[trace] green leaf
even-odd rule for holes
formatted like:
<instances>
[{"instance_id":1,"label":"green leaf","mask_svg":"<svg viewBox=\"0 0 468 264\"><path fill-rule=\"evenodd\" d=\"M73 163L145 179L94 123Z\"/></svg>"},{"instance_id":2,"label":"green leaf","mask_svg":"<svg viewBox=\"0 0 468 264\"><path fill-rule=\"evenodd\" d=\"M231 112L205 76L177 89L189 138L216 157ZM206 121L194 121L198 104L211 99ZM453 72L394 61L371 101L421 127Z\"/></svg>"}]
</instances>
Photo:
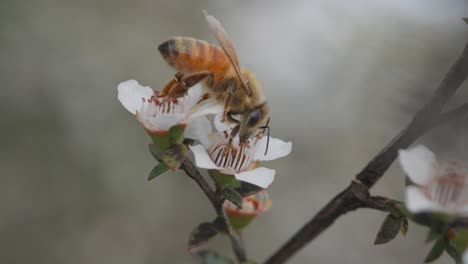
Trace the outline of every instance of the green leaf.
<instances>
[{"instance_id":1,"label":"green leaf","mask_svg":"<svg viewBox=\"0 0 468 264\"><path fill-rule=\"evenodd\" d=\"M223 256L221 256L217 253L211 250L203 250L198 253L202 258L203 264L233 264L234 262L228 258Z\"/></svg>"},{"instance_id":2,"label":"green leaf","mask_svg":"<svg viewBox=\"0 0 468 264\"><path fill-rule=\"evenodd\" d=\"M406 237L408 232L408 219L405 217L402 218L402 222L401 226L400 231L404 237Z\"/></svg>"},{"instance_id":3,"label":"green leaf","mask_svg":"<svg viewBox=\"0 0 468 264\"><path fill-rule=\"evenodd\" d=\"M230 187L235 188L240 186L240 181L237 180L234 176L235 175L224 174L220 172L217 170L209 170L209 174L215 183L217 188L221 189Z\"/></svg>"},{"instance_id":4,"label":"green leaf","mask_svg":"<svg viewBox=\"0 0 468 264\"><path fill-rule=\"evenodd\" d=\"M453 246L460 252L462 252L466 250L468 246L468 229L465 228L457 230L455 238L452 239Z\"/></svg>"},{"instance_id":5,"label":"green leaf","mask_svg":"<svg viewBox=\"0 0 468 264\"><path fill-rule=\"evenodd\" d=\"M249 196L259 192L259 191L263 190L262 188L252 184L245 182L240 182L240 186L236 188L233 189L240 194L243 197Z\"/></svg>"},{"instance_id":6,"label":"green leaf","mask_svg":"<svg viewBox=\"0 0 468 264\"><path fill-rule=\"evenodd\" d=\"M462 257L458 250L450 243L448 242L446 243L445 244L445 249L449 256L450 255L452 257L456 264L462 264Z\"/></svg>"},{"instance_id":7,"label":"green leaf","mask_svg":"<svg viewBox=\"0 0 468 264\"><path fill-rule=\"evenodd\" d=\"M149 148L150 152L152 155L156 160L161 162L162 160L162 156L163 152L160 147L155 144L149 144Z\"/></svg>"},{"instance_id":8,"label":"green leaf","mask_svg":"<svg viewBox=\"0 0 468 264\"><path fill-rule=\"evenodd\" d=\"M238 208L242 208L242 196L232 188L224 188L222 192L222 196L227 200L231 202L237 206Z\"/></svg>"},{"instance_id":9,"label":"green leaf","mask_svg":"<svg viewBox=\"0 0 468 264\"><path fill-rule=\"evenodd\" d=\"M425 242L428 243L433 241L439 238L440 236L439 232L435 229L437 228L432 227L431 229L430 227L428 234L427 234Z\"/></svg>"},{"instance_id":10,"label":"green leaf","mask_svg":"<svg viewBox=\"0 0 468 264\"><path fill-rule=\"evenodd\" d=\"M187 147L185 145L181 144L175 144L177 145L173 145L167 150L162 154L162 160L167 166L173 170L177 170L180 166L188 151Z\"/></svg>"},{"instance_id":11,"label":"green leaf","mask_svg":"<svg viewBox=\"0 0 468 264\"><path fill-rule=\"evenodd\" d=\"M439 258L442 254L444 250L445 246L445 241L443 238L439 238L435 243L433 247L432 247L425 260L425 263L428 263L433 261Z\"/></svg>"},{"instance_id":12,"label":"green leaf","mask_svg":"<svg viewBox=\"0 0 468 264\"><path fill-rule=\"evenodd\" d=\"M215 227L212 223L204 222L206 223L202 223L195 228L191 233L188 244L189 248L196 247L205 242L206 242L213 237L218 233L217 227Z\"/></svg>"},{"instance_id":13,"label":"green leaf","mask_svg":"<svg viewBox=\"0 0 468 264\"><path fill-rule=\"evenodd\" d=\"M389 242L395 238L398 233L401 229L403 218L397 218L389 214L385 219L382 224L374 242L375 245L388 243Z\"/></svg>"},{"instance_id":14,"label":"green leaf","mask_svg":"<svg viewBox=\"0 0 468 264\"><path fill-rule=\"evenodd\" d=\"M169 142L172 144L182 144L184 139L184 135L185 125L174 125L176 126L172 126L169 130Z\"/></svg>"},{"instance_id":15,"label":"green leaf","mask_svg":"<svg viewBox=\"0 0 468 264\"><path fill-rule=\"evenodd\" d=\"M160 163L154 167L151 171L148 177L148 181L152 180L153 179L162 174L168 170L169 170L169 167L164 163Z\"/></svg>"}]
</instances>

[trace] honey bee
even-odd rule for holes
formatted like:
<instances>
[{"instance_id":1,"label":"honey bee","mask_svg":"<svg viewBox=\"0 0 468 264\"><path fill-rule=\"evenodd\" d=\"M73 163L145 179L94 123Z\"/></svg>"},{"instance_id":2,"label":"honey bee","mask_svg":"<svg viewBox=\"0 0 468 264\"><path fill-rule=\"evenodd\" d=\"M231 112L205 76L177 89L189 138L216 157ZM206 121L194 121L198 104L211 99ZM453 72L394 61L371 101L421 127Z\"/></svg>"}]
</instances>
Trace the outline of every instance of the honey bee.
<instances>
[{"instance_id":1,"label":"honey bee","mask_svg":"<svg viewBox=\"0 0 468 264\"><path fill-rule=\"evenodd\" d=\"M219 48L205 41L188 37L173 37L159 45L159 51L166 62L172 67L178 71L172 80L163 88L162 93L172 97L177 97L182 95L191 87L200 82L203 86L205 92L200 101L210 98L214 98L224 106L222 122L234 123L235 125L230 134L229 139L230 145L235 136L239 134L240 144L245 143L249 138L260 135L259 130L263 129L261 136L268 126L270 110L263 93L261 86L251 71L241 67L232 43L224 29L216 18L208 14L203 10L204 16L211 30L221 47ZM238 115L239 119L232 117Z\"/></svg>"}]
</instances>

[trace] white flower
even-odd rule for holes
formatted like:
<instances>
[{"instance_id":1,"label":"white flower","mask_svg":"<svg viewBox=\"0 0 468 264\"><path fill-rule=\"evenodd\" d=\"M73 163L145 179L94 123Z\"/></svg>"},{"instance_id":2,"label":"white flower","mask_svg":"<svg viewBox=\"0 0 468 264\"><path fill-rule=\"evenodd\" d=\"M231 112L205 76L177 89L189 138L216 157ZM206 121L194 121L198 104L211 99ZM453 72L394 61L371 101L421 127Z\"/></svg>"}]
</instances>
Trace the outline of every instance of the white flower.
<instances>
[{"instance_id":1,"label":"white flower","mask_svg":"<svg viewBox=\"0 0 468 264\"><path fill-rule=\"evenodd\" d=\"M199 140L201 144L190 147L195 157L196 165L201 168L217 170L225 174L234 175L236 179L256 185L262 188L266 188L270 185L274 178L275 170L262 167L257 167L260 161L273 160L288 155L291 151L292 143L269 137L269 148L266 155L264 154L267 142L267 137L265 136L260 139L254 138L250 139L243 145L239 144L238 136L236 136L231 147L227 150L228 142L229 127L223 127L219 121L219 115L215 119L216 126L219 130L213 133L211 131L211 126L208 120L204 119L198 119L192 125L192 129L189 133Z\"/></svg>"},{"instance_id":2,"label":"white flower","mask_svg":"<svg viewBox=\"0 0 468 264\"><path fill-rule=\"evenodd\" d=\"M465 251L462 257L462 263L464 264L468 264L468 250L465 250Z\"/></svg>"},{"instance_id":3,"label":"white flower","mask_svg":"<svg viewBox=\"0 0 468 264\"><path fill-rule=\"evenodd\" d=\"M468 176L467 171L460 167L458 162L444 162L438 163L434 154L424 146L417 146L407 150L399 150L399 160L404 171L416 186L408 186L406 190L406 200L407 206L410 211L415 213L426 212L440 212L442 213L468 215Z\"/></svg>"},{"instance_id":4,"label":"white flower","mask_svg":"<svg viewBox=\"0 0 468 264\"><path fill-rule=\"evenodd\" d=\"M184 96L177 98L173 98L160 96L148 86L141 86L136 80L129 80L119 84L117 88L118 90L118 99L129 112L135 115L144 128L151 133L158 133L168 131L170 127L179 124L187 125L192 119L208 114L214 114L222 112L222 107L213 100L209 99L201 104L197 104L202 94L201 86L199 85L190 88Z\"/></svg>"}]
</instances>

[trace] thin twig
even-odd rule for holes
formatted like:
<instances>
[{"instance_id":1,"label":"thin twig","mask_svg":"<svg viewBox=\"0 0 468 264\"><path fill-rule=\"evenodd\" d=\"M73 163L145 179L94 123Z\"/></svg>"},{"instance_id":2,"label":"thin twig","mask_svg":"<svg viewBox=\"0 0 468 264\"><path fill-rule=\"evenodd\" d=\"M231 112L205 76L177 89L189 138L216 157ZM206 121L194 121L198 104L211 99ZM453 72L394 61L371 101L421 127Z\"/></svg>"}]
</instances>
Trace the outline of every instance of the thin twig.
<instances>
[{"instance_id":1,"label":"thin twig","mask_svg":"<svg viewBox=\"0 0 468 264\"><path fill-rule=\"evenodd\" d=\"M183 162L182 167L186 174L191 178L198 184L205 194L210 201L212 205L216 212L217 216L223 219L224 228L226 233L230 238L232 247L235 254L239 262L243 262L247 260L245 247L241 238L237 232L230 226L225 215L224 216L223 208L224 198L218 195L214 192L198 170L195 166L190 160L191 159L186 158Z\"/></svg>"},{"instance_id":2,"label":"thin twig","mask_svg":"<svg viewBox=\"0 0 468 264\"><path fill-rule=\"evenodd\" d=\"M411 145L414 141L437 123L446 114L440 114L446 103L456 91L466 78L468 74L468 42L461 55L450 69L441 83L427 104L416 114L411 122L392 140L357 174L355 179L369 189L381 178L397 157L399 149L406 148ZM299 230L277 251L264 263L271 264L283 263L332 225L336 219L350 211L363 207L362 202L362 197L356 195L354 185L353 183L336 196L324 207L307 223ZM455 117L459 115L451 113L450 116ZM462 112L467 109L463 108Z\"/></svg>"}]
</instances>

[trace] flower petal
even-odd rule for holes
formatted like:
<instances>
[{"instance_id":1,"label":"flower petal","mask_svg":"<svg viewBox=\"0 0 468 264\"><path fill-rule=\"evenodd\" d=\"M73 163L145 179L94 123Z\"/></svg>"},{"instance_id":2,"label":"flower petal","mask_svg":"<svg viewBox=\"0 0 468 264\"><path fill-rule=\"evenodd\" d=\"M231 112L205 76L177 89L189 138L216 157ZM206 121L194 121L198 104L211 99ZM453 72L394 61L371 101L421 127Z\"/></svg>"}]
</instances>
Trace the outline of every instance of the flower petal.
<instances>
[{"instance_id":1,"label":"flower petal","mask_svg":"<svg viewBox=\"0 0 468 264\"><path fill-rule=\"evenodd\" d=\"M468 264L468 251L466 248L463 254L462 259L463 264Z\"/></svg>"},{"instance_id":2,"label":"flower petal","mask_svg":"<svg viewBox=\"0 0 468 264\"><path fill-rule=\"evenodd\" d=\"M434 167L436 163L435 155L428 149L424 146L420 145L407 150L399 150L399 157L400 163L404 171L413 182L420 185L426 185L434 175Z\"/></svg>"},{"instance_id":3,"label":"flower petal","mask_svg":"<svg viewBox=\"0 0 468 264\"><path fill-rule=\"evenodd\" d=\"M127 80L129 81L122 82L117 86L118 92L118 99L122 104L130 113L135 114L141 107L143 102L143 98L146 99L150 99L154 92L150 87L146 86L142 86L135 80Z\"/></svg>"},{"instance_id":4,"label":"flower petal","mask_svg":"<svg viewBox=\"0 0 468 264\"><path fill-rule=\"evenodd\" d=\"M223 112L223 106L213 99L209 99L193 107L189 116L189 119L192 119L201 116L212 114L218 114L222 112Z\"/></svg>"},{"instance_id":5,"label":"flower petal","mask_svg":"<svg viewBox=\"0 0 468 264\"><path fill-rule=\"evenodd\" d=\"M253 170L250 170L235 174L236 179L242 181L250 183L258 186L262 188L266 188L273 182L275 173L275 170L270 169L262 167L260 167Z\"/></svg>"},{"instance_id":6,"label":"flower petal","mask_svg":"<svg viewBox=\"0 0 468 264\"><path fill-rule=\"evenodd\" d=\"M199 117L192 119L188 125L188 126L185 131L185 137L199 140L202 145L206 148L212 144L209 135L211 132L211 124L209 120L204 116L199 116Z\"/></svg>"},{"instance_id":7,"label":"flower petal","mask_svg":"<svg viewBox=\"0 0 468 264\"><path fill-rule=\"evenodd\" d=\"M149 115L149 116L143 112L141 113L137 111L137 117L140 122L143 126L146 129L150 131L167 131L173 126L180 123L183 123L184 115L185 114L167 114L155 116Z\"/></svg>"},{"instance_id":8,"label":"flower petal","mask_svg":"<svg viewBox=\"0 0 468 264\"><path fill-rule=\"evenodd\" d=\"M457 213L458 214L466 217L467 215L468 217L468 206L462 206L456 209ZM468 264L468 262L466 263Z\"/></svg>"},{"instance_id":9,"label":"flower petal","mask_svg":"<svg viewBox=\"0 0 468 264\"><path fill-rule=\"evenodd\" d=\"M257 160L264 161L277 159L283 157L287 155L291 152L292 146L292 142L285 142L279 139L270 137L268 151L265 156L265 152L267 143L267 137L265 136L260 139L255 145L255 152L252 160Z\"/></svg>"},{"instance_id":10,"label":"flower petal","mask_svg":"<svg viewBox=\"0 0 468 264\"><path fill-rule=\"evenodd\" d=\"M413 186L408 186L406 189L406 205L409 211L414 212L412 213L429 212L438 212L445 211L441 206L428 199L427 197L420 188Z\"/></svg>"},{"instance_id":11,"label":"flower petal","mask_svg":"<svg viewBox=\"0 0 468 264\"><path fill-rule=\"evenodd\" d=\"M201 85L197 84L189 89L187 93L188 97L189 97L191 106L195 105L199 100L202 94L202 89Z\"/></svg>"},{"instance_id":12,"label":"flower petal","mask_svg":"<svg viewBox=\"0 0 468 264\"><path fill-rule=\"evenodd\" d=\"M222 169L218 167L211 159L208 154L208 153L202 145L197 145L193 146L190 146L190 148L193 153L195 158L195 162L198 167L208 169L215 169L219 170Z\"/></svg>"}]
</instances>

